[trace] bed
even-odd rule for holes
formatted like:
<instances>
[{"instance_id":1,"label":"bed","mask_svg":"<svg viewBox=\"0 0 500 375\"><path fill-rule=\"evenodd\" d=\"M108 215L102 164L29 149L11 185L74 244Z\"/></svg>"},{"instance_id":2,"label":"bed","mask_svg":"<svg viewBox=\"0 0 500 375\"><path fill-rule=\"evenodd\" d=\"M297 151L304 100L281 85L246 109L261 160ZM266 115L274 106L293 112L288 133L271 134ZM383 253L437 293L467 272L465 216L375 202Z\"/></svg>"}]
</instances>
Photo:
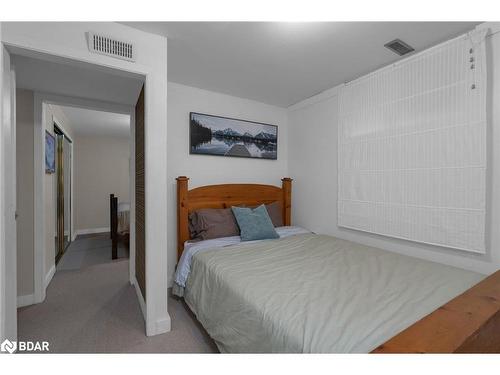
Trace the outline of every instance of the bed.
<instances>
[{"instance_id":1,"label":"bed","mask_svg":"<svg viewBox=\"0 0 500 375\"><path fill-rule=\"evenodd\" d=\"M110 235L112 242L112 259L118 259L118 245L121 241L127 248L129 247L130 231L130 202L119 202L118 197L113 194L110 194Z\"/></svg>"},{"instance_id":2,"label":"bed","mask_svg":"<svg viewBox=\"0 0 500 375\"><path fill-rule=\"evenodd\" d=\"M229 184L206 186L188 190L188 177L178 177L177 181L178 211L178 264L173 292L182 297L222 352L398 353L500 352L500 271L489 276L393 253L328 236L318 235L301 228L291 226L291 179L283 179L281 187L253 184ZM280 239L241 243L238 239L229 237L197 242L189 242L188 214L202 208L224 208L236 205L258 205L277 201L281 208L284 226L277 229Z\"/></svg>"}]
</instances>

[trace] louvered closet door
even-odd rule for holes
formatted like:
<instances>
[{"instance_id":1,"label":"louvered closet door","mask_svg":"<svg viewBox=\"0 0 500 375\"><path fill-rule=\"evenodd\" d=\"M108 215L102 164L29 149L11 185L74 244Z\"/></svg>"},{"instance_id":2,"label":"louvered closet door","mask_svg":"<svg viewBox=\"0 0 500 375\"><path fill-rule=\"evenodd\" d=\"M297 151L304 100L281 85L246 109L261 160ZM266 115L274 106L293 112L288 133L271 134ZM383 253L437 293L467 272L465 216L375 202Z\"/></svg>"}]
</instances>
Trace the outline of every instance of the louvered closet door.
<instances>
[{"instance_id":1,"label":"louvered closet door","mask_svg":"<svg viewBox=\"0 0 500 375\"><path fill-rule=\"evenodd\" d=\"M146 252L145 241L145 155L144 132L144 86L143 86L135 108L135 174L135 185L136 205L135 218L136 240L136 249L135 262L136 278L143 296L146 300L146 287L145 280L146 276L145 261Z\"/></svg>"}]
</instances>

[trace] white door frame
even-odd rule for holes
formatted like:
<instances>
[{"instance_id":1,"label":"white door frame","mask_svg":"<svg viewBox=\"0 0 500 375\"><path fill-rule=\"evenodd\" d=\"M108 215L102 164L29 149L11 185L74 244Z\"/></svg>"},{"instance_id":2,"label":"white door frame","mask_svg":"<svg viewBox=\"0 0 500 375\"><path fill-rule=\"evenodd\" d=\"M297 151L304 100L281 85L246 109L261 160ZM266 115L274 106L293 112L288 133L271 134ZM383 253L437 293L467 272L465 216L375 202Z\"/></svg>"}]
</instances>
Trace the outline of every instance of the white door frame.
<instances>
[{"instance_id":1,"label":"white door frame","mask_svg":"<svg viewBox=\"0 0 500 375\"><path fill-rule=\"evenodd\" d=\"M166 230L168 206L165 190L167 185L167 125L167 38L147 33L119 24L111 22L40 23L36 22L24 23L13 22L9 23L0 22L1 34L1 47L7 48L9 52L66 64L74 64L107 71L111 69L116 74L143 79L145 83L145 139L146 227L146 282L147 298L145 305L146 334L149 336L167 332L171 329L171 320L168 311L168 264L166 244L168 243ZM93 53L88 49L86 35L89 31L100 32L106 35L119 35L130 40L137 45L136 62L131 62ZM13 289L12 280L5 284L5 278L0 283L0 303L1 313L12 308L15 312L16 300L6 306L5 292ZM5 262L5 237L0 239L0 267L1 277L5 277L4 269L16 268L16 260ZM0 169L0 186L4 187L6 178L5 169ZM9 225L4 218L0 225L0 235L4 234ZM11 320L0 327L8 327L16 331L16 325ZM6 142L3 129L0 133L0 143L2 147ZM1 209L5 212L5 203L10 201L3 200ZM6 87L6 81L2 81L2 89ZM6 126L2 116L2 128ZM4 165L4 160L0 160L0 165ZM14 222L13 217L8 220Z\"/></svg>"},{"instance_id":2,"label":"white door frame","mask_svg":"<svg viewBox=\"0 0 500 375\"><path fill-rule=\"evenodd\" d=\"M8 303L6 299L7 282L6 265L6 252L3 247L5 243L5 222L4 215L5 207L4 186L6 178L5 177L5 161L4 156L5 152L4 147L5 139L3 134L4 120L3 121L4 114L3 101L4 83L3 67L4 61L4 48L0 44L0 341L2 342L7 338L17 338L11 336L10 332L7 332L9 322L6 318L7 307ZM0 39L2 35L2 28L0 24Z\"/></svg>"},{"instance_id":3,"label":"white door frame","mask_svg":"<svg viewBox=\"0 0 500 375\"><path fill-rule=\"evenodd\" d=\"M15 73L11 65L10 54L4 46L0 44L0 157L0 246L5 246L0 253L0 342L6 339L17 340L17 270L15 266L17 262L16 240L16 225L15 221L16 211L16 174L15 165L16 161L15 100Z\"/></svg>"},{"instance_id":4,"label":"white door frame","mask_svg":"<svg viewBox=\"0 0 500 375\"><path fill-rule=\"evenodd\" d=\"M45 174L45 168L44 164L45 156L44 142L45 136L45 125L47 121L44 105L61 105L130 115L131 127L135 119L135 107L105 102L46 93L34 92L34 183L35 189L34 206L34 274L35 286L34 284L35 303L43 302L46 296L46 289L52 275L52 268L46 270L45 259L47 251L45 237L45 186L44 182ZM135 251L135 229L135 225L130 225L130 250L129 275L130 282L134 283L135 275ZM134 224L135 212L135 158L130 164L130 196L131 200L130 215L130 221ZM134 134L131 132L131 145L134 144ZM60 126L61 126L56 117L52 119ZM131 146L131 162L134 151ZM77 140L73 139L72 148ZM72 180L74 169L72 167ZM64 127L60 128L64 131Z\"/></svg>"}]
</instances>

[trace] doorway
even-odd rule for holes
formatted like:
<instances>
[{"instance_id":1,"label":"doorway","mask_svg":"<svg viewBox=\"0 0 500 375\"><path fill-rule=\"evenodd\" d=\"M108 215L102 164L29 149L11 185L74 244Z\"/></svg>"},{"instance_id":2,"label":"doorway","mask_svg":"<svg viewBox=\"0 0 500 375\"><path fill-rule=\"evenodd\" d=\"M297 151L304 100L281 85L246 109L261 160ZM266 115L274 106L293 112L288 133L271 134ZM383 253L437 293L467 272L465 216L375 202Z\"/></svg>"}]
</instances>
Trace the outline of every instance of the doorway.
<instances>
[{"instance_id":1,"label":"doorway","mask_svg":"<svg viewBox=\"0 0 500 375\"><path fill-rule=\"evenodd\" d=\"M71 203L72 181L71 177L72 167L72 141L54 121L54 132L56 136L57 153L55 158L56 174L56 185L55 189L56 199L56 217L55 256L55 264L57 265L71 242L72 237L71 228Z\"/></svg>"},{"instance_id":2,"label":"doorway","mask_svg":"<svg viewBox=\"0 0 500 375\"><path fill-rule=\"evenodd\" d=\"M18 250L30 261L18 263L19 280L28 285L22 292L17 328L21 339L31 340L45 326L47 339L56 334L47 323L56 319L60 328L79 325L89 321L96 311L105 311L102 301L102 290L107 288L110 295L120 292L112 288L132 289L130 294L136 294L135 279L135 134L135 107L144 82L143 78L124 77L113 73L93 70L89 74L89 67L70 67L54 62L13 54L13 61L18 79L16 90L24 94L15 110L20 115L32 114L25 121L26 131L32 138L31 142L19 145L24 150L27 144L35 144L31 156L21 153L28 163L17 171L30 170L30 192L25 194L33 197L31 218L35 229L24 230L22 224L18 227L25 237L31 236L30 245ZM112 263L109 194L114 194L118 199L118 216L129 217L128 225L120 226L120 233L128 232L130 248L126 249L123 242L119 242L117 263ZM48 132L54 140L53 174L47 173L47 145L44 141ZM76 300L83 295L92 296L86 307L69 302L74 294ZM62 304L73 309L72 313L61 315L51 314L60 309ZM70 82L71 92L61 91L55 82ZM52 349L62 351L67 344L55 340ZM75 323L70 318L88 312L87 318ZM97 326L108 318L103 317L94 321ZM43 87L32 83L40 81L44 76ZM142 304L137 304L139 315L143 315L141 309ZM74 351L84 350L75 343ZM57 337L64 339L65 333ZM77 96L84 92L86 97ZM20 217L29 216L23 212Z\"/></svg>"},{"instance_id":3,"label":"doorway","mask_svg":"<svg viewBox=\"0 0 500 375\"><path fill-rule=\"evenodd\" d=\"M130 100L130 88L135 86L137 81L155 82L147 86L147 99L144 104L149 131L145 132L145 140L148 145L146 162L149 172L145 177L148 188L146 219L150 217L146 231L149 251L147 256L148 272L147 283L157 287L150 290L146 305L138 287L135 272L135 261L130 266L130 283L136 287L146 321L146 334L151 335L167 331L171 325L167 309L167 297L166 256L159 246L166 244L166 197L162 188L166 180L165 164L166 156L166 109L164 103L167 85L166 66L166 42L143 34L125 33L137 42L139 46L159 43L158 47L149 54L141 54L138 63L117 61L88 53L87 45L79 45L84 38L75 39L74 49L64 52L64 43L59 42L60 32L52 32L54 26L48 23L32 29L30 25L12 23L2 24L2 94L9 94L9 76L21 78L17 84L12 85L11 96L15 89L37 90L34 94L35 104L34 111L34 155L33 210L34 228L31 237L34 244L29 254L34 260L34 280L29 283L35 293L19 296L18 300L40 302L45 299L45 291L54 273L55 252L53 252L55 232L52 228L55 222L52 213L53 189L47 189L44 161L44 136L48 124L43 122L46 117L41 103L58 101L59 96L71 97L71 105L100 108L115 109L119 112L133 112L137 97ZM9 213L0 224L3 233L14 233L3 241L10 246L2 246L2 270L8 269L6 278L16 281L16 253L10 249L15 249L15 202L15 179L8 176L10 171L16 171L14 162L7 158L2 158L2 186L6 187L0 203ZM1 337L16 338L15 308L16 304L16 283L1 283L2 295L0 306L2 318ZM8 101L2 100L2 111L2 145L10 141L11 127L16 124L15 118L8 120ZM80 23L65 26L72 31L84 33L93 28L109 30L124 33L123 26ZM29 62L19 60L24 57L38 60L30 69ZM1 153L8 156L15 147L9 146ZM136 241L130 233L131 256ZM132 217L135 206L131 203L131 222L136 221ZM55 69L49 67L52 62L60 65ZM41 43L42 39L48 43L44 48ZM8 187L5 181L12 182ZM33 265L26 268L33 270ZM75 81L83 81L82 85ZM46 31L50 34L45 38Z\"/></svg>"}]
</instances>

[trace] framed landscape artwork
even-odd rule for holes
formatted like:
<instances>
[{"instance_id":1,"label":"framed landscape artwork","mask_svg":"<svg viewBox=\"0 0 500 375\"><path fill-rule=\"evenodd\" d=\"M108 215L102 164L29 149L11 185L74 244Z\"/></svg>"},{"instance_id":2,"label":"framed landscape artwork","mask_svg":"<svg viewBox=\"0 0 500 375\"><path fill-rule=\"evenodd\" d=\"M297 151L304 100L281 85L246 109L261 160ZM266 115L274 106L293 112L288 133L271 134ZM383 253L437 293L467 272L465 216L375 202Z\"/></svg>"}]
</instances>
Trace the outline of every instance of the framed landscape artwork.
<instances>
[{"instance_id":1,"label":"framed landscape artwork","mask_svg":"<svg viewBox=\"0 0 500 375\"><path fill-rule=\"evenodd\" d=\"M190 154L201 154L223 156L255 158L277 160L278 127L273 125L236 119L190 112Z\"/></svg>"},{"instance_id":2,"label":"framed landscape artwork","mask_svg":"<svg viewBox=\"0 0 500 375\"><path fill-rule=\"evenodd\" d=\"M45 172L49 174L54 173L55 173L55 138L47 131L46 130L45 137Z\"/></svg>"}]
</instances>

